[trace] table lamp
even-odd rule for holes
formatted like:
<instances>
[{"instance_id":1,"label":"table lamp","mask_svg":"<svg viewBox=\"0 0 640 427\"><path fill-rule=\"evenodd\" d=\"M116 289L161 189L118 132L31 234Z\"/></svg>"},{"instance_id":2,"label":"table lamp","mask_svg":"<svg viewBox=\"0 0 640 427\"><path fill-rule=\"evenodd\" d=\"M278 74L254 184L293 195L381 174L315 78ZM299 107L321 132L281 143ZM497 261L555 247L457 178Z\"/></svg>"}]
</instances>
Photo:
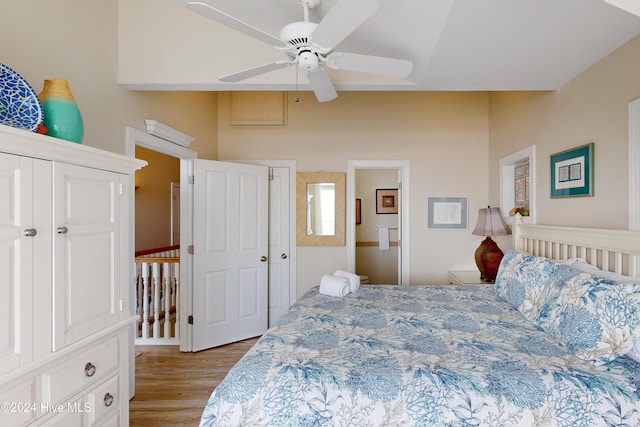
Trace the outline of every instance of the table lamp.
<instances>
[{"instance_id":1,"label":"table lamp","mask_svg":"<svg viewBox=\"0 0 640 427\"><path fill-rule=\"evenodd\" d=\"M499 266L504 254L497 245L491 238L491 236L504 235L512 234L502 219L500 208L493 208L489 207L480 209L476 226L472 233L474 235L488 236L486 238L475 251L475 261L480 273L481 280L489 282L495 281L496 276Z\"/></svg>"}]
</instances>

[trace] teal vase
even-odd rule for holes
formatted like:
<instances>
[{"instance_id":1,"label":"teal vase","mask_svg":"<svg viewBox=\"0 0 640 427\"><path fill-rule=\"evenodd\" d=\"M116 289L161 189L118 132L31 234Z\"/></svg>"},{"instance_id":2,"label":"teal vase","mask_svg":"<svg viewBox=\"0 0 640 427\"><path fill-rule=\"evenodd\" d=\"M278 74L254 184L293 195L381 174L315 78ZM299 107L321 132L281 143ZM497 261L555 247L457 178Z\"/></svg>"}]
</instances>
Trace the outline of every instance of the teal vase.
<instances>
[{"instance_id":1,"label":"teal vase","mask_svg":"<svg viewBox=\"0 0 640 427\"><path fill-rule=\"evenodd\" d=\"M77 143L81 143L84 135L84 126L82 117L74 99L67 81L59 78L51 79L51 81L42 95L44 100L42 107L44 118L43 124L47 131L47 135Z\"/></svg>"}]
</instances>

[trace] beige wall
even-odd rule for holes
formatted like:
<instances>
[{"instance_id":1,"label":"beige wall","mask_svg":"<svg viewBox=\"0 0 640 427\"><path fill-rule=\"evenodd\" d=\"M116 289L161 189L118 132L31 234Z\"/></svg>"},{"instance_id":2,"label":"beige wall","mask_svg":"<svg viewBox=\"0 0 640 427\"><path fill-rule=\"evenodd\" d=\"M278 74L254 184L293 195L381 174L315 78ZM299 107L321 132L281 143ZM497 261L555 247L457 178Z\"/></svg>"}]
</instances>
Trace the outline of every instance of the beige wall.
<instances>
[{"instance_id":1,"label":"beige wall","mask_svg":"<svg viewBox=\"0 0 640 427\"><path fill-rule=\"evenodd\" d=\"M627 103L640 95L640 37L636 38L554 93L393 93L347 92L331 103L318 104L310 92L288 94L288 126L279 128L246 128L229 126L229 95L203 92L130 92L118 86L118 1L86 2L67 0L4 1L0 21L4 37L0 38L1 61L23 75L39 93L44 79L61 76L69 81L85 122L85 144L115 152L124 153L124 127L144 128L143 118L153 118L197 137L192 147L202 158L239 159L295 159L299 171L345 171L349 159L411 159L411 259L413 283L436 283L446 281L446 269L473 267L472 253L480 240L468 231L430 231L426 229L426 196L469 196L469 225L472 229L478 207L498 204L499 158L536 143L538 166L538 222L626 228L627 219ZM548 166L549 154L589 142L595 142L595 198L549 199ZM325 272L347 267L345 247L302 247L298 249L299 292L313 285ZM147 46L154 55L167 55L153 40ZM175 66L181 58L163 56L167 66ZM171 27L161 29L174 38ZM146 33L134 27L140 36Z\"/></svg>"},{"instance_id":2,"label":"beige wall","mask_svg":"<svg viewBox=\"0 0 640 427\"><path fill-rule=\"evenodd\" d=\"M220 160L269 159L296 159L298 172L326 171L331 172L346 172L348 160L407 159L411 161L411 282L415 284L428 283L446 283L448 268L474 267L473 253L480 240L468 230L435 231L426 229L427 196L468 196L469 200L470 223L475 221L472 214L488 203L488 94L480 92L397 93L381 92L341 92L336 100L328 103L318 103L311 92L289 93L287 107L288 125L281 127L235 127L230 125L229 93L221 92L219 96L219 156ZM346 247L305 247L297 247L298 296L317 283L323 274L348 267Z\"/></svg>"},{"instance_id":3,"label":"beige wall","mask_svg":"<svg viewBox=\"0 0 640 427\"><path fill-rule=\"evenodd\" d=\"M217 155L216 125L217 109L217 94L204 92L131 92L117 86L118 14L117 1L34 0L30 1L11 0L3 2L0 17L0 26L3 35L0 39L0 61L17 71L33 86L36 93L41 91L44 79L59 77L68 80L84 120L85 128L84 144L114 152L125 153L125 126L144 129L144 118L153 118L197 137L192 148L201 153L200 157L213 158Z\"/></svg>"},{"instance_id":4,"label":"beige wall","mask_svg":"<svg viewBox=\"0 0 640 427\"><path fill-rule=\"evenodd\" d=\"M541 224L551 224L621 228L628 228L628 103L640 96L640 37L636 37L619 49L578 76L556 92L538 93L491 93L490 98L490 199L493 204L498 205L499 162L501 158L535 143L537 162L537 222ZM594 141L594 197L550 199L549 179L551 154L582 145Z\"/></svg>"},{"instance_id":5,"label":"beige wall","mask_svg":"<svg viewBox=\"0 0 640 427\"><path fill-rule=\"evenodd\" d=\"M136 147L136 158L148 161L148 166L136 172L135 181L136 188L135 193L135 251L145 250L170 246L171 242L171 182L180 183L180 161L176 158L140 147Z\"/></svg>"}]
</instances>

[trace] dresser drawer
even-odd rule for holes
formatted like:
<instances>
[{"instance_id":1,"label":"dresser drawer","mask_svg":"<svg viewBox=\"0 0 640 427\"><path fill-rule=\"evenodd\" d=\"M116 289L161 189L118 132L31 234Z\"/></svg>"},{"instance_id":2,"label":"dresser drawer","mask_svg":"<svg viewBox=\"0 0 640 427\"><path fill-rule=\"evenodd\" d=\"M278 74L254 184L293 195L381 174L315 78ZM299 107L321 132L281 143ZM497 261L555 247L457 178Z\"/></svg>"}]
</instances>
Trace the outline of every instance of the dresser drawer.
<instances>
[{"instance_id":1,"label":"dresser drawer","mask_svg":"<svg viewBox=\"0 0 640 427\"><path fill-rule=\"evenodd\" d=\"M78 409L82 408L82 400L80 400L57 407L51 407L49 411L56 414L52 417L48 418L40 427L69 427L74 426L79 427L83 426L83 412ZM46 408L46 405L42 406Z\"/></svg>"},{"instance_id":2,"label":"dresser drawer","mask_svg":"<svg viewBox=\"0 0 640 427\"><path fill-rule=\"evenodd\" d=\"M88 421L87 425L90 426L96 425L96 423L111 418L118 413L119 409L120 396L119 379L118 375L115 376L89 392L87 398L88 408L92 408L87 413Z\"/></svg>"},{"instance_id":3,"label":"dresser drawer","mask_svg":"<svg viewBox=\"0 0 640 427\"><path fill-rule=\"evenodd\" d=\"M0 393L0 405L3 405L0 409L0 425L7 426L23 426L32 422L39 414L41 408L36 393L36 380L34 378L20 383Z\"/></svg>"},{"instance_id":4,"label":"dresser drawer","mask_svg":"<svg viewBox=\"0 0 640 427\"><path fill-rule=\"evenodd\" d=\"M43 392L43 402L55 403L62 402L81 390L98 382L110 375L118 368L119 345L118 337L114 336L106 341L92 346L78 355L74 355L70 360L44 372L42 376Z\"/></svg>"},{"instance_id":5,"label":"dresser drawer","mask_svg":"<svg viewBox=\"0 0 640 427\"><path fill-rule=\"evenodd\" d=\"M119 411L114 414L113 414L109 417L98 423L100 424L96 424L96 427L120 427L123 425L120 420L121 420L120 415L120 411Z\"/></svg>"}]
</instances>

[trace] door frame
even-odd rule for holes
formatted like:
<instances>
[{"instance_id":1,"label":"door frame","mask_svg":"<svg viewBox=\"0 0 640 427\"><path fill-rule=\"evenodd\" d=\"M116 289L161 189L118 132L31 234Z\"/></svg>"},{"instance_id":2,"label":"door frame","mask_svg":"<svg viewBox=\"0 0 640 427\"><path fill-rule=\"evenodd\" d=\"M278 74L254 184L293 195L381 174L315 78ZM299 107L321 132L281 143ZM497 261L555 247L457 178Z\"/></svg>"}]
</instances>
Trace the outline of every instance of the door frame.
<instances>
[{"instance_id":1,"label":"door frame","mask_svg":"<svg viewBox=\"0 0 640 427\"><path fill-rule=\"evenodd\" d=\"M180 159L180 250L180 311L182 315L183 321L179 322L180 344L180 351L187 352L192 350L192 340L190 326L186 320L188 315L192 312L192 257L188 256L187 248L192 244L193 228L193 186L189 184L189 177L193 175L193 161L198 157L196 152L133 128L126 127L126 156L135 157L135 147L139 146ZM135 242L135 191L130 191L131 199L129 204L133 207L130 211L130 237L131 253L135 252L134 246ZM135 294L132 286L130 292L131 309L135 311ZM134 356L135 345L133 325L131 335L131 356ZM130 284L134 281L132 265L131 270ZM131 369L135 361L130 361ZM133 374L130 378L134 378Z\"/></svg>"},{"instance_id":2,"label":"door frame","mask_svg":"<svg viewBox=\"0 0 640 427\"><path fill-rule=\"evenodd\" d=\"M629 178L629 230L640 230L640 97L628 103L628 144Z\"/></svg>"},{"instance_id":3,"label":"door frame","mask_svg":"<svg viewBox=\"0 0 640 427\"><path fill-rule=\"evenodd\" d=\"M399 267L401 271L401 285L409 285L411 276L410 263L410 160L349 160L347 167L346 212L346 234L347 264L349 271L355 272L356 262L355 204L356 192L356 169L394 169L399 171L401 186L399 190L401 205L401 211L399 220L401 231L400 235L401 247L401 263Z\"/></svg>"}]
</instances>

